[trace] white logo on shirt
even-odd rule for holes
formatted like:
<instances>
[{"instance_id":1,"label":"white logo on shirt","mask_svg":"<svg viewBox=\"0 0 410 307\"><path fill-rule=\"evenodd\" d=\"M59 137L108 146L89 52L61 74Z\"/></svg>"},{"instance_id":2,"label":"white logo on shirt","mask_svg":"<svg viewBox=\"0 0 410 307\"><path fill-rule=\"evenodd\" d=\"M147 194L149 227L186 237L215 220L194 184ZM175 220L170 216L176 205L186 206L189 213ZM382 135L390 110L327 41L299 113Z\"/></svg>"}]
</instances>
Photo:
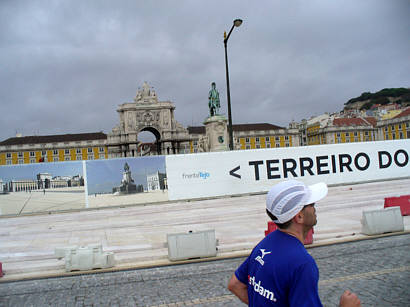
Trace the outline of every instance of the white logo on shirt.
<instances>
[{"instance_id":1,"label":"white logo on shirt","mask_svg":"<svg viewBox=\"0 0 410 307\"><path fill-rule=\"evenodd\" d=\"M248 281L250 286L252 287L255 292L269 300L276 302L277 300L275 297L274 292L269 290L265 288L261 285L261 281L255 281L255 277L253 276L248 276Z\"/></svg>"},{"instance_id":2,"label":"white logo on shirt","mask_svg":"<svg viewBox=\"0 0 410 307\"><path fill-rule=\"evenodd\" d=\"M260 250L262 254L262 256L258 256L254 259L257 261L263 266L264 264L264 259L263 261L264 256L265 256L271 253L271 251L265 252L265 249L260 249Z\"/></svg>"}]
</instances>

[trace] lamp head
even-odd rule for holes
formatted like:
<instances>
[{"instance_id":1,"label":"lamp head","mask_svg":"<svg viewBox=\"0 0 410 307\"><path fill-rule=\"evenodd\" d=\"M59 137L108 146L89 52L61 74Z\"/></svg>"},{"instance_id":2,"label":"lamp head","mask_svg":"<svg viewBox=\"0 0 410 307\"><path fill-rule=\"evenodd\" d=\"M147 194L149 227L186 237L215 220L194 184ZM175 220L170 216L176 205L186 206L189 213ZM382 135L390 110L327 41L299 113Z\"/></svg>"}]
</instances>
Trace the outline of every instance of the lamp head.
<instances>
[{"instance_id":1,"label":"lamp head","mask_svg":"<svg viewBox=\"0 0 410 307\"><path fill-rule=\"evenodd\" d=\"M234 22L233 21L235 27L239 27L242 23L243 21L240 19L235 19Z\"/></svg>"}]
</instances>

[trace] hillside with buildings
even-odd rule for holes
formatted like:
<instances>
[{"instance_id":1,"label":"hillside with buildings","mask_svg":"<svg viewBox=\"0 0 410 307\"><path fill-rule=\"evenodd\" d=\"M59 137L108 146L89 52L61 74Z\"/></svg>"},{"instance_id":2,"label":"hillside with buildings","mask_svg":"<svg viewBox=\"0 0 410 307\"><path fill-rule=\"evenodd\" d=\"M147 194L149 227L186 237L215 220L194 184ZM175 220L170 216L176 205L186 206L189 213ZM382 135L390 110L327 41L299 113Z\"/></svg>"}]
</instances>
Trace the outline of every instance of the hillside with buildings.
<instances>
[{"instance_id":1,"label":"hillside with buildings","mask_svg":"<svg viewBox=\"0 0 410 307\"><path fill-rule=\"evenodd\" d=\"M345 103L345 109L351 109L368 110L378 106L388 105L389 104L395 103L402 106L402 107L410 105L410 88L385 88L375 93L367 92L362 93L360 96L353 98L349 100Z\"/></svg>"},{"instance_id":2,"label":"hillside with buildings","mask_svg":"<svg viewBox=\"0 0 410 307\"><path fill-rule=\"evenodd\" d=\"M351 99L346 102L342 111L333 113L326 113L304 120L298 125L301 132L301 145L311 145L340 143L361 142L381 140L389 140L410 138L410 88L386 88L374 93L366 92L357 97Z\"/></svg>"}]
</instances>

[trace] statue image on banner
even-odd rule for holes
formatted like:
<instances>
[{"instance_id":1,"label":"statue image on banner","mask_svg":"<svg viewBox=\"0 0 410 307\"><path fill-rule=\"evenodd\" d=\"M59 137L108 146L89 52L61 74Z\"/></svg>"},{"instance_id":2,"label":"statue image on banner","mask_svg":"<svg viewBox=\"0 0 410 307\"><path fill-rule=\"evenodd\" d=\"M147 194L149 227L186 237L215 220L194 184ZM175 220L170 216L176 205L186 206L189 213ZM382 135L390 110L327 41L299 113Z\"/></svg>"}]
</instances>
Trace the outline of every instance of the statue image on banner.
<instances>
[{"instance_id":1,"label":"statue image on banner","mask_svg":"<svg viewBox=\"0 0 410 307\"><path fill-rule=\"evenodd\" d=\"M210 89L208 97L209 99L209 103L208 103L210 114L211 117L218 114L220 106L219 93L216 88L216 83L214 82L212 82L211 87L211 91Z\"/></svg>"},{"instance_id":2,"label":"statue image on banner","mask_svg":"<svg viewBox=\"0 0 410 307\"><path fill-rule=\"evenodd\" d=\"M137 187L133 179L132 178L130 168L127 162L125 162L124 167L123 178L119 187L114 187L112 191L114 193L112 194L117 193L122 195L125 194L139 193L143 192L143 188L144 187L140 186Z\"/></svg>"}]
</instances>

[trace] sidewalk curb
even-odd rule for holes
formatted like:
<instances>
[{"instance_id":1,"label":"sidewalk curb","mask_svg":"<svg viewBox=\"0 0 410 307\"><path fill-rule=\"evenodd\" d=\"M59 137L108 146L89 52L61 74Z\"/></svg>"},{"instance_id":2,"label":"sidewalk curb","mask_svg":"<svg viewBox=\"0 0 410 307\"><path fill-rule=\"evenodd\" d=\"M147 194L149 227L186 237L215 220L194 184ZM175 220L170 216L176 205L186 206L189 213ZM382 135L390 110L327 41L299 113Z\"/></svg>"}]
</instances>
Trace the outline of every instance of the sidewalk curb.
<instances>
[{"instance_id":1,"label":"sidewalk curb","mask_svg":"<svg viewBox=\"0 0 410 307\"><path fill-rule=\"evenodd\" d=\"M8 277L5 273L0 279L0 284L2 283L24 281L40 279L55 278L95 274L114 272L161 267L181 265L186 264L207 262L245 257L249 256L252 250L249 249L240 251L227 252L212 258L206 258L192 259L172 262L172 261L167 260L148 261L133 265L129 264L116 266L111 268L91 270L67 272L64 271L27 274L26 276L12 276ZM332 241L320 243L314 243L309 245L305 245L306 250L307 249L318 247L334 245L359 241L369 240L387 237L410 234L410 230L406 230L402 232L389 233L377 235L351 238L352 237L339 240L334 239Z\"/></svg>"}]
</instances>

